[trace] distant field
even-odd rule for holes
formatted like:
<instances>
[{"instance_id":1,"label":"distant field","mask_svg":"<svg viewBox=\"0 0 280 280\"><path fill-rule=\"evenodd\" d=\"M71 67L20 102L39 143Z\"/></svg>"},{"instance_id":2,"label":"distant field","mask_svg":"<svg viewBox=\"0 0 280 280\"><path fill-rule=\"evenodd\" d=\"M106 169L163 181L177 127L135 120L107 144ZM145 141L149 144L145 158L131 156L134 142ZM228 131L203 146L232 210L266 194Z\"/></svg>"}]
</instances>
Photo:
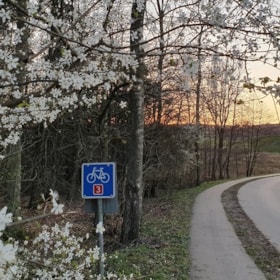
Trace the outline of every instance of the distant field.
<instances>
[{"instance_id":1,"label":"distant field","mask_svg":"<svg viewBox=\"0 0 280 280\"><path fill-rule=\"evenodd\" d=\"M261 137L259 140L259 152L279 153L280 153L280 136L269 136L267 137Z\"/></svg>"},{"instance_id":2,"label":"distant field","mask_svg":"<svg viewBox=\"0 0 280 280\"><path fill-rule=\"evenodd\" d=\"M257 158L254 167L253 174L251 175L255 176L271 174L280 173L280 136L270 136L266 135L264 136L260 136L259 140ZM245 155L241 145L237 145L233 151L231 160L230 169L230 178L236 178L245 177L247 168L247 156Z\"/></svg>"}]
</instances>

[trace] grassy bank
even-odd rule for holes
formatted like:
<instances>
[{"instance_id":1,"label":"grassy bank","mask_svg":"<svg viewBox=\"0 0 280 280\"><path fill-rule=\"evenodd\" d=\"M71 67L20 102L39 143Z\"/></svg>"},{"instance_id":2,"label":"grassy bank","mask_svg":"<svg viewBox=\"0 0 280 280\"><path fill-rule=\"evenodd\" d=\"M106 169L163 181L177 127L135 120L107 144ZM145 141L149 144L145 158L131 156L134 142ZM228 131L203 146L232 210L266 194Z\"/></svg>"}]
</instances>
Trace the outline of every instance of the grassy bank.
<instances>
[{"instance_id":1,"label":"grassy bank","mask_svg":"<svg viewBox=\"0 0 280 280\"><path fill-rule=\"evenodd\" d=\"M116 257L113 257L108 260L108 269L122 272L126 275L133 273L137 279L175 280L185 280L189 279L188 275L191 263L189 252L189 237L190 223L193 203L197 195L202 191L218 183L206 183L199 187L178 191L160 198L145 200L141 244L137 246L124 249L116 252Z\"/></svg>"},{"instance_id":2,"label":"grassy bank","mask_svg":"<svg viewBox=\"0 0 280 280\"><path fill-rule=\"evenodd\" d=\"M278 136L269 136L267 137L261 137L259 140L259 152L279 153L280 153L280 137Z\"/></svg>"}]
</instances>

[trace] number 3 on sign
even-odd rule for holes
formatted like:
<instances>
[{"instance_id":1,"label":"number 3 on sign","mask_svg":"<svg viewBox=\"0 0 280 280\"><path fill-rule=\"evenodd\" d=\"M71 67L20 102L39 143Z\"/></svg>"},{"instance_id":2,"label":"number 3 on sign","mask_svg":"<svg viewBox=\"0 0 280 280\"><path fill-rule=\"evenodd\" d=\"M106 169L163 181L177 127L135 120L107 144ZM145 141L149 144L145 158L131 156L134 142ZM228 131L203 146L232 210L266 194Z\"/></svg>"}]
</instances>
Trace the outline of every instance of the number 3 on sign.
<instances>
[{"instance_id":1,"label":"number 3 on sign","mask_svg":"<svg viewBox=\"0 0 280 280\"><path fill-rule=\"evenodd\" d=\"M103 195L104 192L104 188L102 184L94 184L93 187L93 195Z\"/></svg>"}]
</instances>

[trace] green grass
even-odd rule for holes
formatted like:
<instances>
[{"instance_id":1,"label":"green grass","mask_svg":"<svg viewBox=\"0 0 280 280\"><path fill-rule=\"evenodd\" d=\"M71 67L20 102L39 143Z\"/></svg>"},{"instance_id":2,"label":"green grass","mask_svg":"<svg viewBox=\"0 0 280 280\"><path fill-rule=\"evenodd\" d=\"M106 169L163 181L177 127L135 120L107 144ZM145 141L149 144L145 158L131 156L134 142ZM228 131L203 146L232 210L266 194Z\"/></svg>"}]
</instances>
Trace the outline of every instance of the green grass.
<instances>
[{"instance_id":1,"label":"green grass","mask_svg":"<svg viewBox=\"0 0 280 280\"><path fill-rule=\"evenodd\" d=\"M261 137L259 140L259 152L265 152L276 153L280 153L280 136L271 136L267 137Z\"/></svg>"},{"instance_id":2,"label":"green grass","mask_svg":"<svg viewBox=\"0 0 280 280\"><path fill-rule=\"evenodd\" d=\"M189 252L189 244L190 238L189 234L193 203L197 195L202 191L220 182L206 183L199 187L182 190L161 198L155 199L151 199L145 202L145 213L143 219L143 224L141 236L142 244L135 247L130 247L116 252L116 256L108 259L108 271L122 272L126 275L133 273L136 279L143 279L148 280L152 279L161 280L189 280L188 276L191 263Z\"/></svg>"}]
</instances>

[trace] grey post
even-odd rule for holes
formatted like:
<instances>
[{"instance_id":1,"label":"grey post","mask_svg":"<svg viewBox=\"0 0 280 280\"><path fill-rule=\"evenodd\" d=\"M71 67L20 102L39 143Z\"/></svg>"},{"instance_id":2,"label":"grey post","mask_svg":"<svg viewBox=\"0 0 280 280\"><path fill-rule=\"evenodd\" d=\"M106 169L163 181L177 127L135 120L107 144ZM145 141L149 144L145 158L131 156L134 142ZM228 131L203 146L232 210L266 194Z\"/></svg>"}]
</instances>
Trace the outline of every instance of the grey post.
<instances>
[{"instance_id":1,"label":"grey post","mask_svg":"<svg viewBox=\"0 0 280 280\"><path fill-rule=\"evenodd\" d=\"M100 252L99 252L100 257L99 264L99 272L102 280L103 278L104 280L104 244L103 233L99 233L98 235L99 239L99 248ZM102 199L98 199L97 204L98 202L98 223L102 223L103 226L103 203Z\"/></svg>"}]
</instances>

